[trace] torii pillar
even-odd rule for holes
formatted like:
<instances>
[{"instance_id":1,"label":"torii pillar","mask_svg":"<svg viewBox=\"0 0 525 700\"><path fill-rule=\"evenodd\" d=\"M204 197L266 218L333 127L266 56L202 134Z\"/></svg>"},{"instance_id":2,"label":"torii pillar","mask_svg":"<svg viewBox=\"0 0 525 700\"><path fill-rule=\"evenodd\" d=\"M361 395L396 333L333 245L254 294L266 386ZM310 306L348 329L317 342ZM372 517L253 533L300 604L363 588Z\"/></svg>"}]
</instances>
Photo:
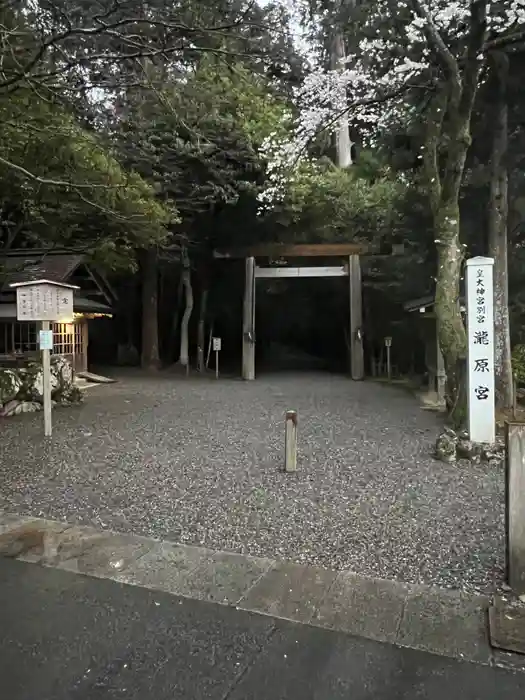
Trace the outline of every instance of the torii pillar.
<instances>
[{"instance_id":1,"label":"torii pillar","mask_svg":"<svg viewBox=\"0 0 525 700\"><path fill-rule=\"evenodd\" d=\"M255 256L250 256L245 259L245 285L243 311L243 337L242 360L242 378L245 380L255 380Z\"/></svg>"},{"instance_id":2,"label":"torii pillar","mask_svg":"<svg viewBox=\"0 0 525 700\"><path fill-rule=\"evenodd\" d=\"M350 340L350 373L353 380L363 380L365 375L364 366L363 327L362 294L362 283L360 257L358 254L351 254L349 258L348 266L350 314L349 322Z\"/></svg>"}]
</instances>

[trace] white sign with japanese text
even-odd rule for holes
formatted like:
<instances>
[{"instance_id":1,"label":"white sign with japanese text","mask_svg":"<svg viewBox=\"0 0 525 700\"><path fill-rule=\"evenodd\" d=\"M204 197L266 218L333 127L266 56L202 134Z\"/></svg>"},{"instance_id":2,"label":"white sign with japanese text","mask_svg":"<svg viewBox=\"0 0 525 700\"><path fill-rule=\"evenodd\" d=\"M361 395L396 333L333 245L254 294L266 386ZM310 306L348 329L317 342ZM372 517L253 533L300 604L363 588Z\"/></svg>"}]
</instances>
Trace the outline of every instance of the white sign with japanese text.
<instances>
[{"instance_id":1,"label":"white sign with japanese text","mask_svg":"<svg viewBox=\"0 0 525 700\"><path fill-rule=\"evenodd\" d=\"M39 283L34 285L20 286L16 289L17 297L17 320L22 321L71 321L73 317L73 289L45 283Z\"/></svg>"},{"instance_id":2,"label":"white sign with japanese text","mask_svg":"<svg viewBox=\"0 0 525 700\"><path fill-rule=\"evenodd\" d=\"M221 345L222 345L220 337L213 337L212 340L213 347L213 351L217 352L221 351Z\"/></svg>"},{"instance_id":3,"label":"white sign with japanese text","mask_svg":"<svg viewBox=\"0 0 525 700\"><path fill-rule=\"evenodd\" d=\"M466 261L467 319L468 351L468 427L470 441L490 444L495 441L495 395L494 372L494 322L493 299L493 268L494 262L493 258L475 257Z\"/></svg>"}]
</instances>

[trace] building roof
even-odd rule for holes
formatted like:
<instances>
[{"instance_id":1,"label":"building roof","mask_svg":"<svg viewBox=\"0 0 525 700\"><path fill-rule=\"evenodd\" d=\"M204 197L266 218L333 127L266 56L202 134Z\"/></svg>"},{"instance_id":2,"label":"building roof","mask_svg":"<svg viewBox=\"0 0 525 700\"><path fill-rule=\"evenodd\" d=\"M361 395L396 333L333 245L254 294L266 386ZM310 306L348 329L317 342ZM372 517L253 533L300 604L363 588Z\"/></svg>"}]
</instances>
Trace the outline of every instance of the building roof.
<instances>
[{"instance_id":1,"label":"building roof","mask_svg":"<svg viewBox=\"0 0 525 700\"><path fill-rule=\"evenodd\" d=\"M404 303L403 307L405 311L410 312L418 311L422 308L427 309L432 309L435 304L435 294L431 294L416 299L410 300ZM459 300L462 307L464 306L465 300L462 295Z\"/></svg>"},{"instance_id":2,"label":"building roof","mask_svg":"<svg viewBox=\"0 0 525 700\"><path fill-rule=\"evenodd\" d=\"M74 253L54 254L37 254L17 251L2 258L0 262L0 277L4 288L12 284L34 281L44 279L55 282L65 282L84 261L84 256Z\"/></svg>"},{"instance_id":3,"label":"building roof","mask_svg":"<svg viewBox=\"0 0 525 700\"><path fill-rule=\"evenodd\" d=\"M112 307L106 304L80 296L73 295L73 308L75 313L110 314L114 313Z\"/></svg>"},{"instance_id":4,"label":"building roof","mask_svg":"<svg viewBox=\"0 0 525 700\"><path fill-rule=\"evenodd\" d=\"M431 294L405 302L403 306L404 310L408 312L418 311L420 308L433 307L435 303L435 295Z\"/></svg>"},{"instance_id":5,"label":"building roof","mask_svg":"<svg viewBox=\"0 0 525 700\"><path fill-rule=\"evenodd\" d=\"M11 250L0 259L0 291L14 290L11 285L20 285L41 280L46 280L57 283L64 284L68 283L77 286L80 290L78 295L86 298L101 297L107 310L117 302L117 296L105 276L91 264L84 253L77 251L36 249L26 250Z\"/></svg>"}]
</instances>

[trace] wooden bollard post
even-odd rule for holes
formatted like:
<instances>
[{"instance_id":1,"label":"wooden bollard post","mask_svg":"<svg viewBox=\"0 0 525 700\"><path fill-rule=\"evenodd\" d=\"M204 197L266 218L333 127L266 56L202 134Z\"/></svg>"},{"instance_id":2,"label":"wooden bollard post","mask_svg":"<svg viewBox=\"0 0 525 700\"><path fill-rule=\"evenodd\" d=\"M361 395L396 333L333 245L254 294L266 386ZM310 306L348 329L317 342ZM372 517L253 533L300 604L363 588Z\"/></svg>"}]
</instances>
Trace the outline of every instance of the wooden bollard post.
<instances>
[{"instance_id":1,"label":"wooden bollard post","mask_svg":"<svg viewBox=\"0 0 525 700\"><path fill-rule=\"evenodd\" d=\"M390 337L385 337L384 341L385 341L386 352L387 364L387 376L389 383L392 379L391 356L391 352L392 338Z\"/></svg>"},{"instance_id":2,"label":"wooden bollard post","mask_svg":"<svg viewBox=\"0 0 525 700\"><path fill-rule=\"evenodd\" d=\"M509 586L519 595L525 594L525 424L507 422L505 426L506 446L506 533L507 555L507 578Z\"/></svg>"},{"instance_id":3,"label":"wooden bollard post","mask_svg":"<svg viewBox=\"0 0 525 700\"><path fill-rule=\"evenodd\" d=\"M297 411L290 410L285 413L285 461L284 472L295 472L297 468Z\"/></svg>"}]
</instances>

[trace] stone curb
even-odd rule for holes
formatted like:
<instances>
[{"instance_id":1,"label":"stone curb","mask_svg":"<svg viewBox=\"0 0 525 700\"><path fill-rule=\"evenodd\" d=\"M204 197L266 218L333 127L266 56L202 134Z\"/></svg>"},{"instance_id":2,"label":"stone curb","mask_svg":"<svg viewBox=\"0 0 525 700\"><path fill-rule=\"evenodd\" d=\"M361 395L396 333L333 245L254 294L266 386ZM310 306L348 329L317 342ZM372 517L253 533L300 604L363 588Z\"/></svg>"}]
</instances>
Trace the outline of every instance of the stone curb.
<instances>
[{"instance_id":1,"label":"stone curb","mask_svg":"<svg viewBox=\"0 0 525 700\"><path fill-rule=\"evenodd\" d=\"M487 622L489 602L487 597L420 585L410 585L395 581L366 578L346 571L341 572L183 545L137 536L126 535L58 522L0 512L0 555L43 565L200 600L233 606L251 612L334 630L480 664L504 666L525 671L525 658L493 651L489 643Z\"/></svg>"}]
</instances>

